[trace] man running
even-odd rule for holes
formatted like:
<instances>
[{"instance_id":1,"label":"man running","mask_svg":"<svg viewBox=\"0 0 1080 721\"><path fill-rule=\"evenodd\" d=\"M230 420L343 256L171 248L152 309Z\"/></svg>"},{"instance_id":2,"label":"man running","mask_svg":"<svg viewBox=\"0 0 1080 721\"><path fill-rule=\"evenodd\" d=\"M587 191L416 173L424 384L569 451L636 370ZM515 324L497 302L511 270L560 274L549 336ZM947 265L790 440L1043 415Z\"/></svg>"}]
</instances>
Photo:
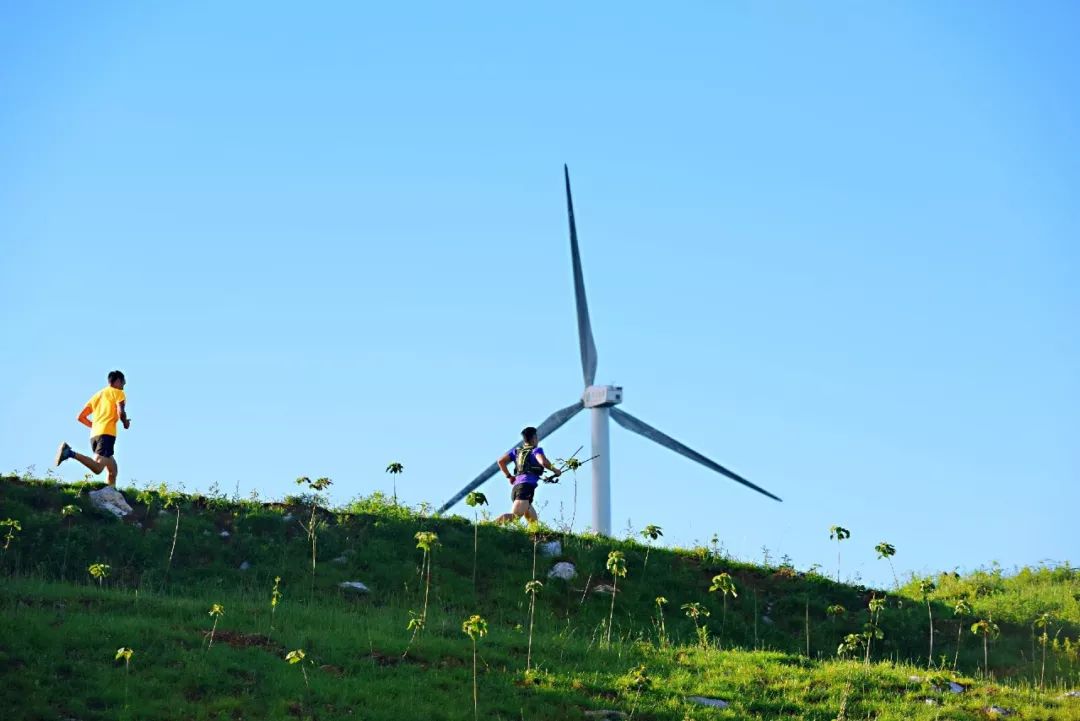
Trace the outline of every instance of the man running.
<instances>
[{"instance_id":1,"label":"man running","mask_svg":"<svg viewBox=\"0 0 1080 721\"><path fill-rule=\"evenodd\" d=\"M114 456L114 451L117 432L117 421L121 422L126 431L131 425L125 409L126 399L124 389L126 381L123 373L117 369L108 374L108 386L94 394L82 410L78 418L79 422L91 428L90 446L95 455L94 459L76 452L65 442L61 444L56 457L57 467L67 458L74 458L95 474L100 474L103 470L108 469L107 485L115 487L117 478L117 466Z\"/></svg>"},{"instance_id":2,"label":"man running","mask_svg":"<svg viewBox=\"0 0 1080 721\"><path fill-rule=\"evenodd\" d=\"M531 523L539 520L533 505L535 490L545 469L551 470L555 477L561 475L561 471L553 466L544 454L543 449L538 446L537 429L533 427L527 427L522 431L523 443L517 446L498 459L497 464L512 485L511 498L513 504L511 512L500 515L495 522L500 524L514 521L523 516ZM515 475L510 474L508 466L512 460L515 465Z\"/></svg>"}]
</instances>

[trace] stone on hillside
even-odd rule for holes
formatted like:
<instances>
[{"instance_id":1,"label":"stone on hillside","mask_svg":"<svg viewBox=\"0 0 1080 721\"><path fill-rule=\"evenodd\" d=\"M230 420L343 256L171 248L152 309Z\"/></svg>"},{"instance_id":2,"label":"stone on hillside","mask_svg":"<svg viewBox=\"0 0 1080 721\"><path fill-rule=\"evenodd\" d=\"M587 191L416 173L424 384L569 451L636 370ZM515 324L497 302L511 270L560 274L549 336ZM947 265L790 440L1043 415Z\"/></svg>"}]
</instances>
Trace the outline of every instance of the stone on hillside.
<instances>
[{"instance_id":1,"label":"stone on hillside","mask_svg":"<svg viewBox=\"0 0 1080 721\"><path fill-rule=\"evenodd\" d=\"M775 623L774 622L769 616L765 615L761 617L761 622L766 625L772 625Z\"/></svg>"},{"instance_id":2,"label":"stone on hillside","mask_svg":"<svg viewBox=\"0 0 1080 721\"><path fill-rule=\"evenodd\" d=\"M700 696L690 696L687 700L696 704L718 708L726 708L730 705L729 702L719 699Z\"/></svg>"},{"instance_id":3,"label":"stone on hillside","mask_svg":"<svg viewBox=\"0 0 1080 721\"><path fill-rule=\"evenodd\" d=\"M929 706L937 706L939 702L935 699L931 698L924 698L924 703Z\"/></svg>"},{"instance_id":4,"label":"stone on hillside","mask_svg":"<svg viewBox=\"0 0 1080 721\"><path fill-rule=\"evenodd\" d=\"M909 681L917 683L921 683L923 679L922 678L921 676L916 675L912 675L910 676L909 677Z\"/></svg>"},{"instance_id":5,"label":"stone on hillside","mask_svg":"<svg viewBox=\"0 0 1080 721\"><path fill-rule=\"evenodd\" d=\"M986 709L986 713L992 716L997 716L1006 717L1016 715L1014 710L994 705L993 705Z\"/></svg>"},{"instance_id":6,"label":"stone on hillside","mask_svg":"<svg viewBox=\"0 0 1080 721\"><path fill-rule=\"evenodd\" d=\"M966 687L958 683L950 681L949 684L949 688L950 692L958 694L966 691Z\"/></svg>"},{"instance_id":7,"label":"stone on hillside","mask_svg":"<svg viewBox=\"0 0 1080 721\"><path fill-rule=\"evenodd\" d=\"M592 592L598 594L611 595L615 593L615 589L612 585L604 584L597 584L592 588Z\"/></svg>"},{"instance_id":8,"label":"stone on hillside","mask_svg":"<svg viewBox=\"0 0 1080 721\"><path fill-rule=\"evenodd\" d=\"M122 493L112 486L107 486L103 488L89 493L89 497L93 505L98 509L109 512L118 518L122 518L132 512L132 508L127 502Z\"/></svg>"},{"instance_id":9,"label":"stone on hillside","mask_svg":"<svg viewBox=\"0 0 1080 721\"><path fill-rule=\"evenodd\" d=\"M225 539L230 537L230 532L226 530L222 530L219 534L221 538Z\"/></svg>"},{"instance_id":10,"label":"stone on hillside","mask_svg":"<svg viewBox=\"0 0 1080 721\"><path fill-rule=\"evenodd\" d=\"M1080 691L1076 690L1072 690L1063 694L1063 698L1080 698Z\"/></svg>"},{"instance_id":11,"label":"stone on hillside","mask_svg":"<svg viewBox=\"0 0 1080 721\"><path fill-rule=\"evenodd\" d=\"M366 585L358 581L346 581L339 584L340 589L354 591L358 593L367 593L371 591Z\"/></svg>"},{"instance_id":12,"label":"stone on hillside","mask_svg":"<svg viewBox=\"0 0 1080 721\"><path fill-rule=\"evenodd\" d=\"M331 560L331 562L337 564L346 564L349 560L346 555L342 555Z\"/></svg>"},{"instance_id":13,"label":"stone on hillside","mask_svg":"<svg viewBox=\"0 0 1080 721\"><path fill-rule=\"evenodd\" d=\"M542 555L548 557L559 556L562 552L562 545L560 540L553 540L548 542L539 544L538 548L541 554Z\"/></svg>"},{"instance_id":14,"label":"stone on hillside","mask_svg":"<svg viewBox=\"0 0 1080 721\"><path fill-rule=\"evenodd\" d=\"M555 564L550 570L548 574L548 578L555 578L567 581L573 579L576 575L576 568L573 563L563 561Z\"/></svg>"},{"instance_id":15,"label":"stone on hillside","mask_svg":"<svg viewBox=\"0 0 1080 721\"><path fill-rule=\"evenodd\" d=\"M247 562L249 561L245 561L240 564L239 569L239 570L244 571L249 570L251 567L251 563Z\"/></svg>"}]
</instances>

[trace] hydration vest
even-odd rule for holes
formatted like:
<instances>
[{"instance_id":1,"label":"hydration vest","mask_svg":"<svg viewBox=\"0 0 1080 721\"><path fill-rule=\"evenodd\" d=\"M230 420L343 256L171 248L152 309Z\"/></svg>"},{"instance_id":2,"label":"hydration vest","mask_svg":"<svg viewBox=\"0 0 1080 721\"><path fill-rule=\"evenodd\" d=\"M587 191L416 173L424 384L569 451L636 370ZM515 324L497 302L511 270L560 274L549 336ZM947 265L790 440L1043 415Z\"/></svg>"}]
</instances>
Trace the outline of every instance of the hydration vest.
<instances>
[{"instance_id":1,"label":"hydration vest","mask_svg":"<svg viewBox=\"0 0 1080 721\"><path fill-rule=\"evenodd\" d=\"M541 476L544 472L544 468L535 458L531 453L536 449L535 445L524 444L517 449L515 456L515 467L517 475L525 475L537 477Z\"/></svg>"}]
</instances>

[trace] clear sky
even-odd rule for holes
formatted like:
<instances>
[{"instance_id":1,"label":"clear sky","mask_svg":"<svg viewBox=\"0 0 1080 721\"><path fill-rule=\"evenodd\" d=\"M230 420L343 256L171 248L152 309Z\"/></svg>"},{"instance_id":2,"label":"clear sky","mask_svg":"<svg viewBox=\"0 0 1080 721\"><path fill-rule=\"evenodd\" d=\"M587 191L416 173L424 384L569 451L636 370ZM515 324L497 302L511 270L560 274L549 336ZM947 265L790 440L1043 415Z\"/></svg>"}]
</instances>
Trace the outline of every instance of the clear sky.
<instances>
[{"instance_id":1,"label":"clear sky","mask_svg":"<svg viewBox=\"0 0 1080 721\"><path fill-rule=\"evenodd\" d=\"M61 439L87 451L87 432L74 418L113 367L126 371L132 429L117 441L121 483L165 482L282 496L298 475L331 476L336 501L390 487L386 463L404 462L399 494L410 503L444 501L516 440L518 430L579 397L581 382L561 168L570 167L602 382L625 386L625 409L783 497L779 505L613 425L613 525L661 524L667 542L686 546L715 534L739 558L790 555L799 566L836 567L828 526L845 525L844 574L882 582L890 577L871 549L881 539L898 546L897 568L920 572L1079 559L1080 431L1080 51L1076 3L763 3L297 4L253 3L8 3L0 12L0 417L0 467L44 471ZM590 442L586 413L543 443L557 457ZM573 483L542 487L537 498L548 521L572 505ZM483 488L501 512L509 492L497 478ZM589 518L587 476L578 489L578 528ZM83 470L69 461L59 475L76 480Z\"/></svg>"}]
</instances>

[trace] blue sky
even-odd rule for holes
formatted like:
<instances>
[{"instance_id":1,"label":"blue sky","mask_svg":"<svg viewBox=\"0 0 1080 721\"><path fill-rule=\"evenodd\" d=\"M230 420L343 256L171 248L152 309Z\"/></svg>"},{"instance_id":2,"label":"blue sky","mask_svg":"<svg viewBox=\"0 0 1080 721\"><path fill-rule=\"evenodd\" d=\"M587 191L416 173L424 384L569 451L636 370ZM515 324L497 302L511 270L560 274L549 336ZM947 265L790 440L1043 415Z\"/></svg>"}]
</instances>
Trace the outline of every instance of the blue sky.
<instances>
[{"instance_id":1,"label":"blue sky","mask_svg":"<svg viewBox=\"0 0 1080 721\"><path fill-rule=\"evenodd\" d=\"M715 534L740 558L789 554L799 566L836 564L828 526L847 526L843 574L883 582L890 576L871 548L888 539L903 572L1078 559L1080 307L1080 166L1077 8L1071 3L922 3L761 3L468 5L100 4L92 8L43 3L0 10L0 374L0 467L45 469L60 439L88 446L76 413L114 366L127 372L132 430L117 441L122 483L165 482L282 496L298 475L331 476L336 500L391 487L382 469L393 459L406 464L399 492L410 503L446 500L515 439L518 429L577 399L581 387L561 171L569 163L599 362L598 382L624 385L627 410L785 498L779 505L613 426L614 526L660 524L668 542L686 546ZM556 457L589 442L584 413L544 443ZM572 504L572 483L539 492L549 521ZM578 491L578 524L589 517L587 478ZM508 491L495 479L485 489L500 511ZM60 476L74 481L81 469L65 463Z\"/></svg>"}]
</instances>

